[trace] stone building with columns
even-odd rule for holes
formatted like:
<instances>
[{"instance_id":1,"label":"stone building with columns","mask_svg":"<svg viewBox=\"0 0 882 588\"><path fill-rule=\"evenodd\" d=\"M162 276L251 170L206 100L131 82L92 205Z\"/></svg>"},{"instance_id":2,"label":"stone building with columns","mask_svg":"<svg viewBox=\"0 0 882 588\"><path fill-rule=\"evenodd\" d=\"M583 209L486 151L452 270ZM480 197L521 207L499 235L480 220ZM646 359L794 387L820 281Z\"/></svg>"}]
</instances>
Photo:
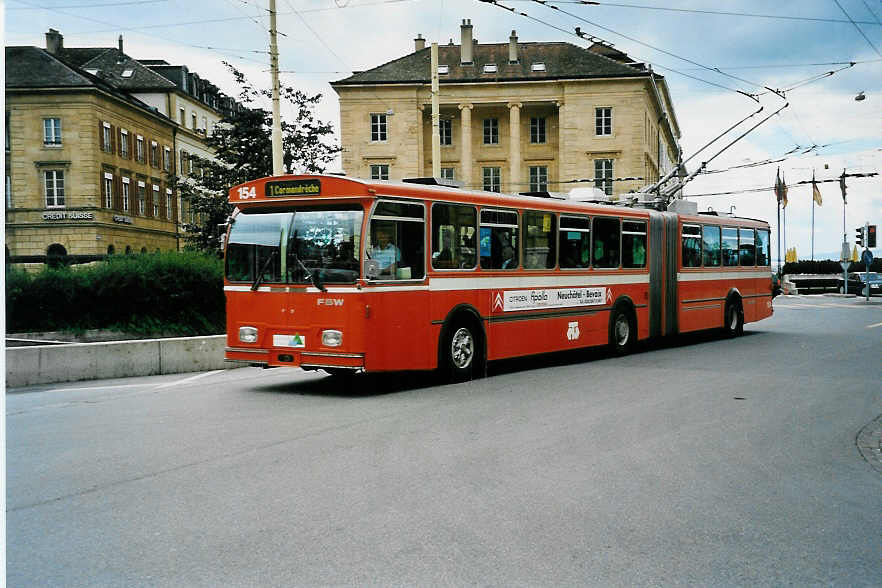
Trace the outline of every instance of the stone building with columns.
<instances>
[{"instance_id":1,"label":"stone building with columns","mask_svg":"<svg viewBox=\"0 0 882 588\"><path fill-rule=\"evenodd\" d=\"M566 42L520 42L513 30L508 43L481 44L474 40L472 22L463 19L460 45L439 46L441 175L473 188L511 192L538 191L568 191L571 187L595 185L614 198L653 182L676 165L680 157L680 130L665 79L608 44L596 43L586 49ZM419 35L413 53L330 84L339 95L344 171L353 176L395 180L432 174L430 49Z\"/></svg>"}]
</instances>

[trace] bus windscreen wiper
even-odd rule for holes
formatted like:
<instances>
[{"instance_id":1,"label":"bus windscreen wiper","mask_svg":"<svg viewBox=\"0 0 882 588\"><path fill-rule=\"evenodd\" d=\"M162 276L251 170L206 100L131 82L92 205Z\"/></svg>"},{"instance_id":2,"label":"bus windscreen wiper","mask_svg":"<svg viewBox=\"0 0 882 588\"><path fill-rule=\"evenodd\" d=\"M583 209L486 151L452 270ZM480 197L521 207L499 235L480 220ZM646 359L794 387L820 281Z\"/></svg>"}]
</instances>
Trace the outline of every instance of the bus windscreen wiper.
<instances>
[{"instance_id":1,"label":"bus windscreen wiper","mask_svg":"<svg viewBox=\"0 0 882 588\"><path fill-rule=\"evenodd\" d=\"M305 278L309 280L316 288L323 292L327 291L318 275L319 269L316 268L315 272L311 272L300 259L297 255L292 253L291 255L302 269L305 275Z\"/></svg>"},{"instance_id":2,"label":"bus windscreen wiper","mask_svg":"<svg viewBox=\"0 0 882 588\"><path fill-rule=\"evenodd\" d=\"M278 250L274 249L264 263L262 267L251 286L251 291L256 291L259 287L263 280L263 277L271 262L277 254Z\"/></svg>"}]
</instances>

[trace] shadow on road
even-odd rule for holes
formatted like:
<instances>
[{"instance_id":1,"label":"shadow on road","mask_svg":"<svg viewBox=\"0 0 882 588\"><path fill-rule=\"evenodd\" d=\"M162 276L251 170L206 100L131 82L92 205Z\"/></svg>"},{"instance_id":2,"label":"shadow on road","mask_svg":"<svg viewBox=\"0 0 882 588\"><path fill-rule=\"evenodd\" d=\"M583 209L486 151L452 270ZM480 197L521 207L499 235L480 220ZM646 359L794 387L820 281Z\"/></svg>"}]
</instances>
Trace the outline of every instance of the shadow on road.
<instances>
[{"instance_id":1,"label":"shadow on road","mask_svg":"<svg viewBox=\"0 0 882 588\"><path fill-rule=\"evenodd\" d=\"M446 383L437 372L429 371L378 373L367 374L361 373L348 376L331 376L320 370L310 373L308 380L281 382L254 387L251 391L265 393L307 395L347 398L393 394L441 385ZM487 376L489 377L547 368L589 363L617 357L606 347L589 348L493 361L487 367ZM634 353L639 354L663 349L685 347L706 343L730 341L717 331L711 330L670 337L639 345ZM762 336L763 332L745 331L742 337Z\"/></svg>"}]
</instances>

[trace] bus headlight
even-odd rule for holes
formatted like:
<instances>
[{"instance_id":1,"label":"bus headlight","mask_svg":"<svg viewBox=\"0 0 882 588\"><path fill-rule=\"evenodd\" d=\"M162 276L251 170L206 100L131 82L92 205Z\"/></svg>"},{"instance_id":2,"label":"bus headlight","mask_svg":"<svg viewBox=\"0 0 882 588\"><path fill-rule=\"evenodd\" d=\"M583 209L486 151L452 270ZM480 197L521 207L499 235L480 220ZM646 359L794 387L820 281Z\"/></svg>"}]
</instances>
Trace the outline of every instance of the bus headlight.
<instances>
[{"instance_id":1,"label":"bus headlight","mask_svg":"<svg viewBox=\"0 0 882 588\"><path fill-rule=\"evenodd\" d=\"M245 343L253 343L257 342L258 330L256 327L248 326L244 326L239 328L239 341Z\"/></svg>"},{"instance_id":2,"label":"bus headlight","mask_svg":"<svg viewBox=\"0 0 882 588\"><path fill-rule=\"evenodd\" d=\"M342 345L342 332L335 330L323 330L322 333L322 345L327 346L334 347Z\"/></svg>"}]
</instances>

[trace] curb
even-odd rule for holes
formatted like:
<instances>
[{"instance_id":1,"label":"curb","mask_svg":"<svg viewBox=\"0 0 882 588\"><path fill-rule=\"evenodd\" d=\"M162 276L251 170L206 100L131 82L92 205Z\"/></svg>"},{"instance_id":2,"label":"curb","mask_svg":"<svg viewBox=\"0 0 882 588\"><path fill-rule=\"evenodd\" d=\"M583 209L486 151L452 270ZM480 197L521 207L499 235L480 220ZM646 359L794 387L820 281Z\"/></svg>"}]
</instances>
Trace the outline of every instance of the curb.
<instances>
[{"instance_id":1,"label":"curb","mask_svg":"<svg viewBox=\"0 0 882 588\"><path fill-rule=\"evenodd\" d=\"M86 343L61 344L6 348L6 387L10 388L53 383L214 370L231 368L236 365L223 361L226 335Z\"/></svg>"}]
</instances>

